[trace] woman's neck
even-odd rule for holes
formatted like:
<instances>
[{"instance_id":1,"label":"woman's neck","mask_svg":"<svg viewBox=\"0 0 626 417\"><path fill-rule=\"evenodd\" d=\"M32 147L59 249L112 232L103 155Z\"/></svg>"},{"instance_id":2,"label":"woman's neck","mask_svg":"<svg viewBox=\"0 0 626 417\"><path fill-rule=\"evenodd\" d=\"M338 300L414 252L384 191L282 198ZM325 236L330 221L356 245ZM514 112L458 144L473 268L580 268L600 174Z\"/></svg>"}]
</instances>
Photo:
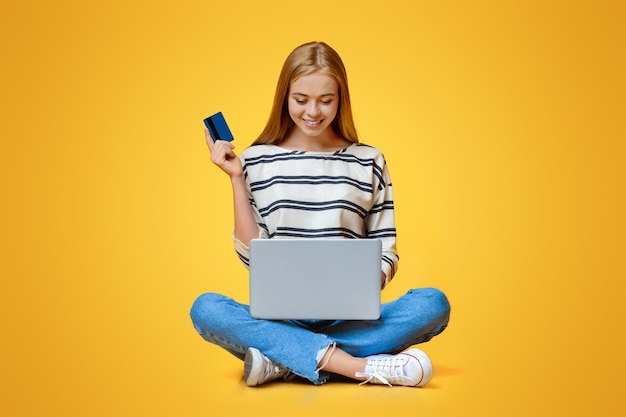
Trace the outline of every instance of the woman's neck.
<instances>
[{"instance_id":1,"label":"woman's neck","mask_svg":"<svg viewBox=\"0 0 626 417\"><path fill-rule=\"evenodd\" d=\"M287 149L299 151L326 152L331 152L341 150L349 146L352 142L349 141L333 132L332 134L316 136L316 137L306 135L296 132L292 132L282 141L278 145Z\"/></svg>"}]
</instances>

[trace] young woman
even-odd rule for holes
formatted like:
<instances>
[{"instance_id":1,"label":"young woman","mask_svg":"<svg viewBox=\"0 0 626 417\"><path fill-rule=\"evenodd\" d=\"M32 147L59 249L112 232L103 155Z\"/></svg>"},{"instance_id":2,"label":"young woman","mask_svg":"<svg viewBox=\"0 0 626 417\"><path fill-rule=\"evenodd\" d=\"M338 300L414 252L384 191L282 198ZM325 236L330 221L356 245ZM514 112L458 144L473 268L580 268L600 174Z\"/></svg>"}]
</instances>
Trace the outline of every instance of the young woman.
<instances>
[{"instance_id":1,"label":"young woman","mask_svg":"<svg viewBox=\"0 0 626 417\"><path fill-rule=\"evenodd\" d=\"M286 60L281 72L269 121L258 139L237 158L232 143L221 141L213 142L206 131L212 161L230 177L233 189L235 222L233 234L235 249L244 264L248 265L249 243L252 239L307 237L312 238L378 238L384 243L381 264L381 288L385 287L394 276L398 265L392 187L384 157L377 149L359 143L353 120L345 68L339 55L325 43L313 42L298 46ZM220 294L208 293L199 297L192 307L191 316L195 328L204 339L220 346L244 361L244 379L250 387L278 379L299 376L317 384L325 383L331 375L341 375L358 381L391 385L422 386L432 378L432 365L426 353L410 346L427 341L444 330L448 323L450 307L445 295L435 288L413 289L397 300L381 305L381 319L373 321L279 321L257 320L250 316L248 306Z\"/></svg>"}]
</instances>

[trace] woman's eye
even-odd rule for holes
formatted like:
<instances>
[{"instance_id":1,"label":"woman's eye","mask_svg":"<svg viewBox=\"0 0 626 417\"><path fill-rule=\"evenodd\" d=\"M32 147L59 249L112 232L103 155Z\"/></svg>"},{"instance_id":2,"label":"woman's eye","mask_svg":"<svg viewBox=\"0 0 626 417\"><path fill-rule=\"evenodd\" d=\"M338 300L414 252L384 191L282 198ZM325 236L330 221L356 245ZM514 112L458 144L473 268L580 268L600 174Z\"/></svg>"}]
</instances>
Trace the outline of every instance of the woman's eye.
<instances>
[{"instance_id":1,"label":"woman's eye","mask_svg":"<svg viewBox=\"0 0 626 417\"><path fill-rule=\"evenodd\" d=\"M295 101L299 104L305 104L306 102L306 100L296 99Z\"/></svg>"},{"instance_id":2,"label":"woman's eye","mask_svg":"<svg viewBox=\"0 0 626 417\"><path fill-rule=\"evenodd\" d=\"M332 102L332 100L327 100L320 102L325 105L331 104Z\"/></svg>"}]
</instances>

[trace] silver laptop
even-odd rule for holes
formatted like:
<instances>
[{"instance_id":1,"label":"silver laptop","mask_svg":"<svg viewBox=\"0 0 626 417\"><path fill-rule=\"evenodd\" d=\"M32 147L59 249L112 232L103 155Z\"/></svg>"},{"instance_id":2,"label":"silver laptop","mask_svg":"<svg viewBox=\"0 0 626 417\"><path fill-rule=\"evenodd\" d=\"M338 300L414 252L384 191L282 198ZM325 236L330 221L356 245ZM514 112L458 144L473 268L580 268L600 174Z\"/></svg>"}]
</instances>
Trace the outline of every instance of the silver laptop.
<instances>
[{"instance_id":1,"label":"silver laptop","mask_svg":"<svg viewBox=\"0 0 626 417\"><path fill-rule=\"evenodd\" d=\"M380 317L381 273L381 241L377 239L255 239L250 242L250 312L252 317L262 319L339 320L374 320Z\"/></svg>"}]
</instances>

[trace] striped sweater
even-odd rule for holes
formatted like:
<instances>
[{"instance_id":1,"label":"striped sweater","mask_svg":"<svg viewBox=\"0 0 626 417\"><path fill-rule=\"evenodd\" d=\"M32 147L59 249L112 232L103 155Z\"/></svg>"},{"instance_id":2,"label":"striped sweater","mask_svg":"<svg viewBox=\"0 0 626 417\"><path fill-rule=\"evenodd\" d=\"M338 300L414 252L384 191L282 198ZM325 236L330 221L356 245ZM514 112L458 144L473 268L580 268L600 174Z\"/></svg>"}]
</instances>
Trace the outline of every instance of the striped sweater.
<instances>
[{"instance_id":1,"label":"striped sweater","mask_svg":"<svg viewBox=\"0 0 626 417\"><path fill-rule=\"evenodd\" d=\"M381 267L390 282L398 267L392 186L383 154L375 148L364 144L353 144L344 149L336 152L291 151L274 145L254 145L242 152L241 158L250 201L259 227L259 238L381 238L383 250ZM243 243L235 239L235 248L242 262L248 267L249 249Z\"/></svg>"}]
</instances>

